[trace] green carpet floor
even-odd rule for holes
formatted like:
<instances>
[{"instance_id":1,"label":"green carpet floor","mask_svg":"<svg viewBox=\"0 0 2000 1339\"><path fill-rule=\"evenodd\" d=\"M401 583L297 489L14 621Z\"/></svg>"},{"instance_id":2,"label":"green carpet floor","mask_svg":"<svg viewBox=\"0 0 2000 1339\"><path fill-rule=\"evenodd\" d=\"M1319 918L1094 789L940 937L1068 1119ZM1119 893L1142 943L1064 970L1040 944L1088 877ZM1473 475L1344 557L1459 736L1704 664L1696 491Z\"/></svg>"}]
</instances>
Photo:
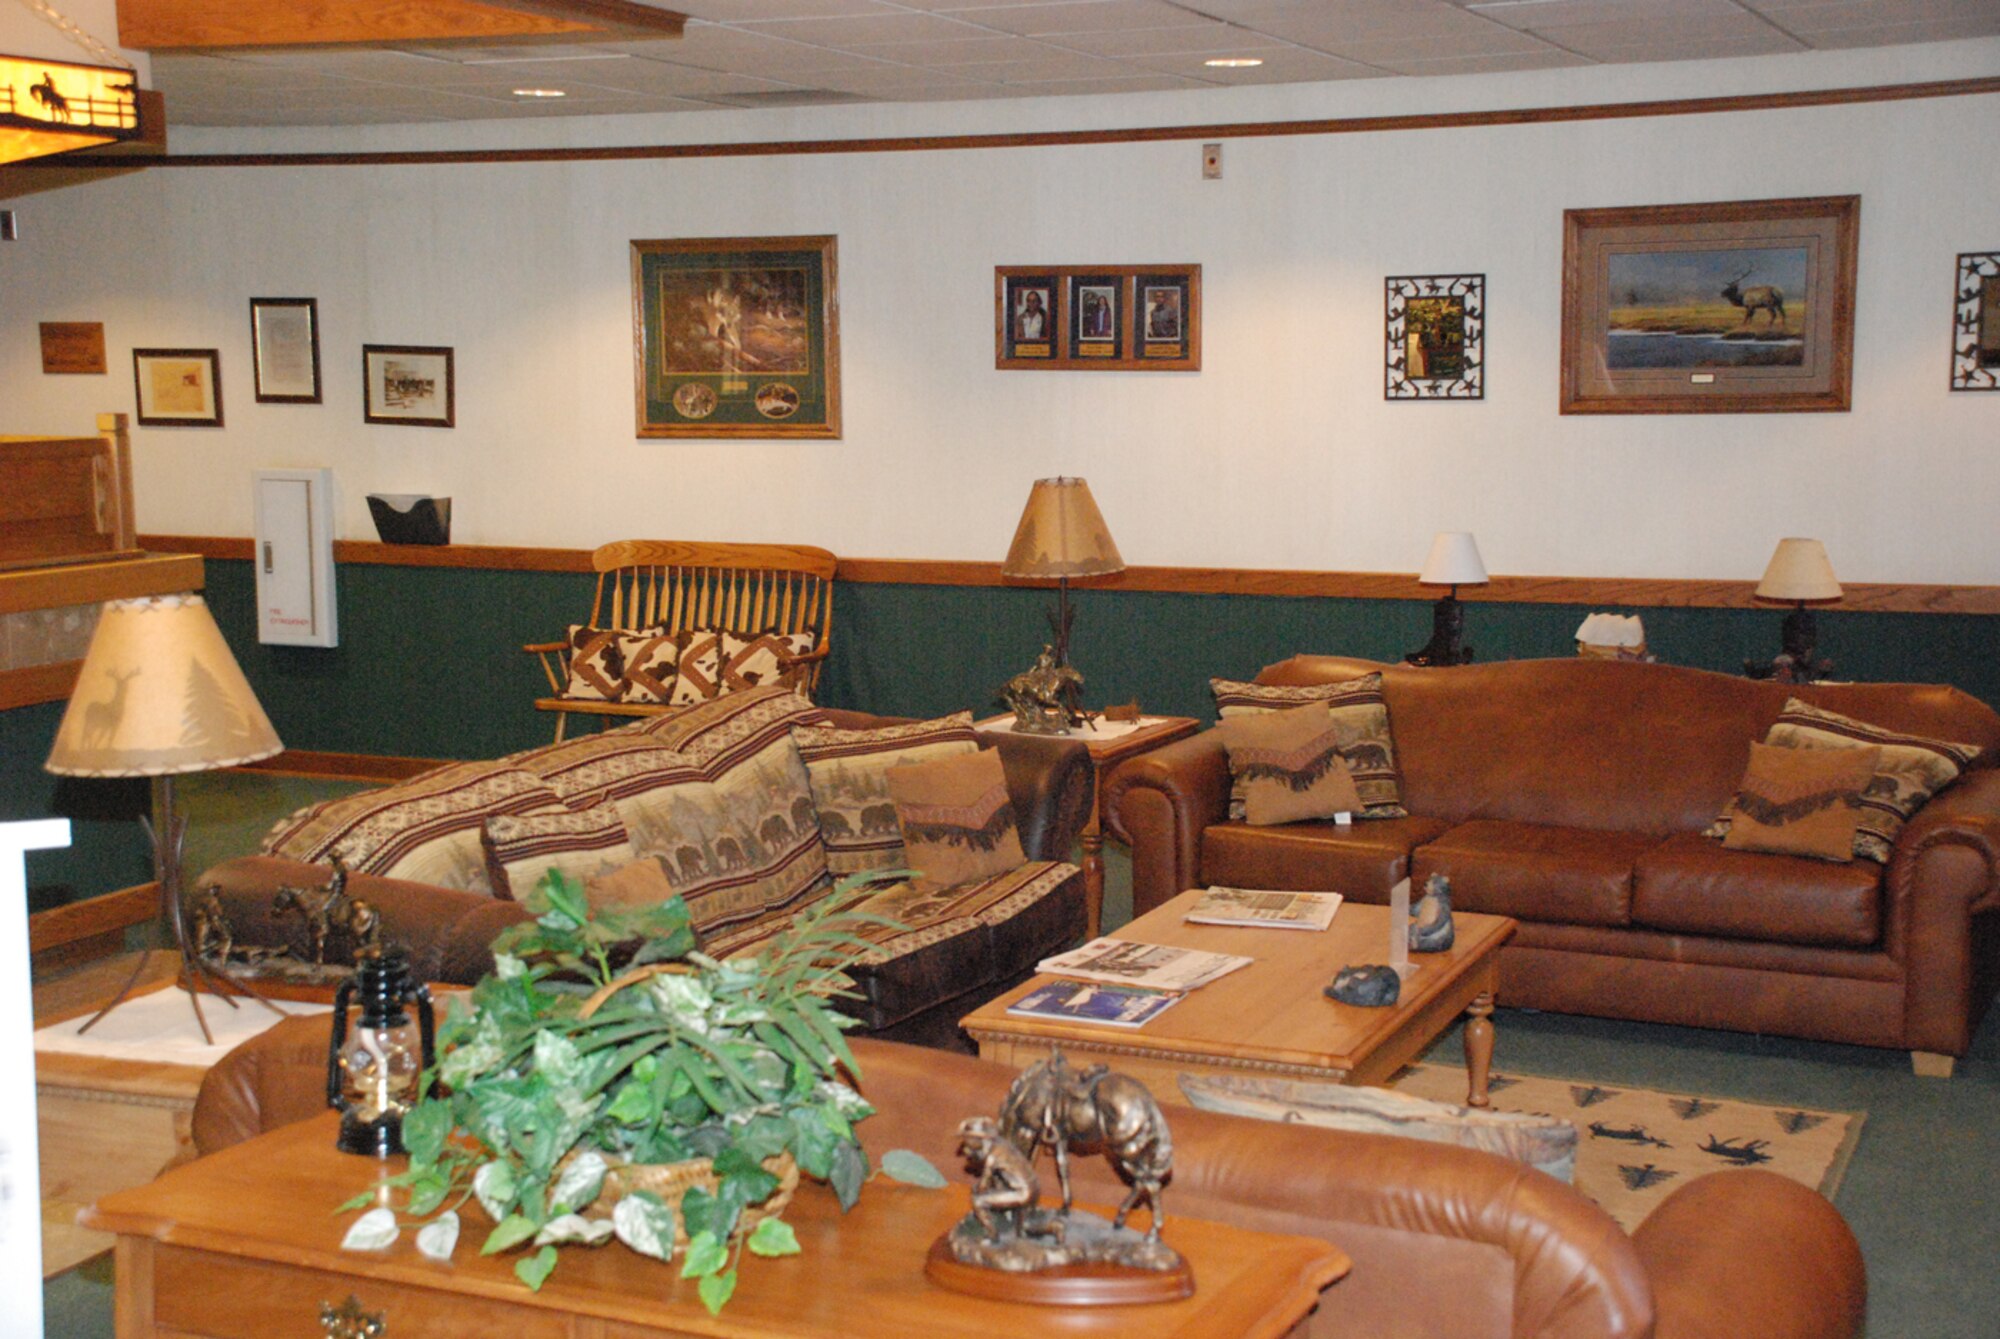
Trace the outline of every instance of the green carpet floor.
<instances>
[{"instance_id":1,"label":"green carpet floor","mask_svg":"<svg viewBox=\"0 0 2000 1339\"><path fill-rule=\"evenodd\" d=\"M1710 1094L1773 1104L1867 1112L1867 1124L1835 1201L1861 1241L1869 1272L1871 1339L1991 1339L2000 1334L2000 1041L2000 1010L1989 1016L1951 1081L1916 1079L1906 1053L1701 1030L1629 1024L1503 1009L1495 1013L1498 1066L1520 1072ZM359 787L245 773L192 779L182 793L191 813L189 869L197 872L226 854L251 850L273 820L302 803ZM52 1280L45 1286L46 1332L52 1339L110 1339L113 1333L109 1261ZM1116 848L1107 851L1106 925L1111 928L1129 918L1129 871ZM1454 1064L1462 1054L1456 1032L1441 1039L1428 1058Z\"/></svg>"}]
</instances>

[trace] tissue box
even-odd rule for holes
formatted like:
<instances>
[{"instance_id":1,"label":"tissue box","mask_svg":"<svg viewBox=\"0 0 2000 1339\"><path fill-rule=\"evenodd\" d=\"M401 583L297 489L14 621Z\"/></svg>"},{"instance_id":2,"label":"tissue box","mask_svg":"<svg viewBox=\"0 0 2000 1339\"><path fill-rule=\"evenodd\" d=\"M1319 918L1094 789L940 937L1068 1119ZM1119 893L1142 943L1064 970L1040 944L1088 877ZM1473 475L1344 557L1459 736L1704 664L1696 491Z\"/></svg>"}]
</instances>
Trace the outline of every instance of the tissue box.
<instances>
[{"instance_id":1,"label":"tissue box","mask_svg":"<svg viewBox=\"0 0 2000 1339\"><path fill-rule=\"evenodd\" d=\"M444 545L449 543L451 499L411 494L369 494L367 500L373 521L382 542L390 544Z\"/></svg>"},{"instance_id":2,"label":"tissue box","mask_svg":"<svg viewBox=\"0 0 2000 1339\"><path fill-rule=\"evenodd\" d=\"M1642 621L1638 616L1622 616L1593 612L1576 630L1577 654L1589 658L1649 660Z\"/></svg>"}]
</instances>

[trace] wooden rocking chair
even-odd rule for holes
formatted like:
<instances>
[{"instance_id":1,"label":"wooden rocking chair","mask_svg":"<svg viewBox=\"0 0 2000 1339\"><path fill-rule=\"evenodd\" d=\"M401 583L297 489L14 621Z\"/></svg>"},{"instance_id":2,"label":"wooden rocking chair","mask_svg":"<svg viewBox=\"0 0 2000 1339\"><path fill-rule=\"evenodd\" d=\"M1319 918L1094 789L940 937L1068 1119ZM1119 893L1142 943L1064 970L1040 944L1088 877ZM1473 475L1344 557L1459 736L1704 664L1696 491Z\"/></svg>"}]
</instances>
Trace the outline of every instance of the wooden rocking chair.
<instances>
[{"instance_id":1,"label":"wooden rocking chair","mask_svg":"<svg viewBox=\"0 0 2000 1339\"><path fill-rule=\"evenodd\" d=\"M821 548L803 546L628 540L605 544L593 552L592 567L599 574L587 625L603 628L664 628L669 632L719 628L747 634L770 632L812 635L812 651L784 659L785 668L800 671L799 690L811 695L828 652L835 555ZM635 717L662 714L674 708L664 704L611 702L565 696L571 647L567 640L526 645L523 650L538 656L553 695L535 700L536 709L558 713L554 740L564 740L568 715Z\"/></svg>"}]
</instances>

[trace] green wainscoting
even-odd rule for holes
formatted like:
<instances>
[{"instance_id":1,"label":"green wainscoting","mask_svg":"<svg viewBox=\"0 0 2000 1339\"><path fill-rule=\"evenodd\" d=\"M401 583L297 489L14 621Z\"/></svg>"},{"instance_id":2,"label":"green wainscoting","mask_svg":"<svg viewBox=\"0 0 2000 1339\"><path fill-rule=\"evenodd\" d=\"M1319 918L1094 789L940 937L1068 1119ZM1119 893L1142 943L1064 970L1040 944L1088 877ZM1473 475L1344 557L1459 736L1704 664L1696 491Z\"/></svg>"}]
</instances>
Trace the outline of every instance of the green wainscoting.
<instances>
[{"instance_id":1,"label":"green wainscoting","mask_svg":"<svg viewBox=\"0 0 2000 1339\"><path fill-rule=\"evenodd\" d=\"M0 822L65 817L72 820L71 846L67 849L31 852L28 857L29 909L35 911L146 882L152 878L150 847L137 820L149 810L150 784L145 780L103 780L54 776L43 769L65 706L59 702L0 711Z\"/></svg>"}]
</instances>

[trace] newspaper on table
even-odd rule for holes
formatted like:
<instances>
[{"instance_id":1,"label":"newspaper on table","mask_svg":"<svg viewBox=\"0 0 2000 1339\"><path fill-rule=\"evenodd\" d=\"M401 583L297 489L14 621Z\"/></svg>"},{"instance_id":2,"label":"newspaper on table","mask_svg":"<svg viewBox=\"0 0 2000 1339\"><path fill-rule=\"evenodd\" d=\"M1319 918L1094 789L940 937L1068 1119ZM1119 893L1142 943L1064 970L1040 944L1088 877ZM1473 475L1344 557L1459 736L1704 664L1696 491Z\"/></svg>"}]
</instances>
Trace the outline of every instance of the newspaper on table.
<instances>
[{"instance_id":1,"label":"newspaper on table","mask_svg":"<svg viewBox=\"0 0 2000 1339\"><path fill-rule=\"evenodd\" d=\"M1327 929L1343 899L1340 894L1247 889L1212 885L1184 916L1185 922L1223 926L1262 928L1288 928L1317 931Z\"/></svg>"},{"instance_id":2,"label":"newspaper on table","mask_svg":"<svg viewBox=\"0 0 2000 1339\"><path fill-rule=\"evenodd\" d=\"M1045 959L1036 965L1039 972L1078 979L1141 986L1156 990L1189 991L1252 962L1249 957L1135 942L1104 936L1074 950Z\"/></svg>"}]
</instances>

